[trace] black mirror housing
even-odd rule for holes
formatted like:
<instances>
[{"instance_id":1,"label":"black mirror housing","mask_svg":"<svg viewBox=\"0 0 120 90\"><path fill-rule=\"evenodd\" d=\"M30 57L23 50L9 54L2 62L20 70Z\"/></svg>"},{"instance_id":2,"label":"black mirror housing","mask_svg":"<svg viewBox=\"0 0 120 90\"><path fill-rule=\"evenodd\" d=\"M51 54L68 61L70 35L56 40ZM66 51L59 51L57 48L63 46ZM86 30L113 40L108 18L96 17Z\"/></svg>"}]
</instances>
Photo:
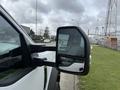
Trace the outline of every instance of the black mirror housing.
<instances>
[{"instance_id":1,"label":"black mirror housing","mask_svg":"<svg viewBox=\"0 0 120 90\"><path fill-rule=\"evenodd\" d=\"M81 75L87 75L89 71L90 57L90 45L89 40L87 36L83 31L81 28L74 26L65 26L63 27L59 27L57 30L57 35L56 42L57 40L56 46L57 50L56 53L56 57L57 69L60 71L72 74Z\"/></svg>"}]
</instances>

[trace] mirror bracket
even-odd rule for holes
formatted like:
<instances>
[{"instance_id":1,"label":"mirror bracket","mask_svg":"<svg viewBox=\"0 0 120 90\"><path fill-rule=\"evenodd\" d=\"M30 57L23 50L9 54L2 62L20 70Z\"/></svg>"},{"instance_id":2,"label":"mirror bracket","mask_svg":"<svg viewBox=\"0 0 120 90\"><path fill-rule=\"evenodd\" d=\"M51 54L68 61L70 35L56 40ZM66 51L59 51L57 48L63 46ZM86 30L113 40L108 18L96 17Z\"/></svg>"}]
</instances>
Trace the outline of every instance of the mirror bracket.
<instances>
[{"instance_id":1,"label":"mirror bracket","mask_svg":"<svg viewBox=\"0 0 120 90\"><path fill-rule=\"evenodd\" d=\"M48 61L47 62L47 58L33 58L32 62L32 66L43 66L46 65L44 66L56 67L56 63Z\"/></svg>"},{"instance_id":2,"label":"mirror bracket","mask_svg":"<svg viewBox=\"0 0 120 90\"><path fill-rule=\"evenodd\" d=\"M30 45L30 52L33 53L41 52L48 51L56 51L56 47L54 46L49 46L34 44L36 45Z\"/></svg>"}]
</instances>

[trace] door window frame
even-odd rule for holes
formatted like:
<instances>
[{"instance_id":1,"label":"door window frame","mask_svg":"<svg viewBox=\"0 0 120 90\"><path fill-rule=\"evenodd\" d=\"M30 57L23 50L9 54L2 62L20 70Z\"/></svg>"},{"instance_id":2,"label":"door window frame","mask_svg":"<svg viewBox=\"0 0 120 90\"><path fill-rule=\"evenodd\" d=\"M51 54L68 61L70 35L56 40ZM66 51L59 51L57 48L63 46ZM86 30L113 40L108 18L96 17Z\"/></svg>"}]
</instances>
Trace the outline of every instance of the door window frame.
<instances>
[{"instance_id":1,"label":"door window frame","mask_svg":"<svg viewBox=\"0 0 120 90\"><path fill-rule=\"evenodd\" d=\"M28 48L26 48L29 43L27 43L27 42L24 37L25 37L22 31L21 32L22 29L21 28L19 24L16 23L14 19L6 12L6 10L3 10L5 9L1 7L1 4L0 7L0 15L9 25L10 23L11 28L12 26L13 28L16 32L18 32L20 39L20 43L21 47L23 47L22 50L23 51L23 52L27 50ZM37 67L24 67L26 68L22 68L24 69L19 71L21 72L18 72L15 74L8 76L10 75L6 76L9 78L7 80L6 78L1 80L0 83L0 87L8 86L13 84L17 81L19 80L27 74L31 72L32 70L36 68ZM27 61L25 59L29 60L27 58L29 57L27 57L23 59L23 61ZM23 55L25 54L27 53L23 53ZM14 20L12 21L11 22L12 19ZM18 27L15 26L18 25ZM23 49L27 49L25 50L23 50ZM28 54L30 54L29 51ZM21 30L18 30L20 29L21 29ZM5 82L2 82L3 81Z\"/></svg>"}]
</instances>

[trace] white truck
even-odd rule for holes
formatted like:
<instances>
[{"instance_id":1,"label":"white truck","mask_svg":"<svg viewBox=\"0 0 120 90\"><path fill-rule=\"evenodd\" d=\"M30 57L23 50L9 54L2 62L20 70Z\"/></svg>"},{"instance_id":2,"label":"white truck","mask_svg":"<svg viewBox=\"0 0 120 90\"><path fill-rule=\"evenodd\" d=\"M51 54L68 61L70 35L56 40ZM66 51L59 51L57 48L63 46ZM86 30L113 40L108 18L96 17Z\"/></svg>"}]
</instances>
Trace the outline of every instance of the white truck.
<instances>
[{"instance_id":1,"label":"white truck","mask_svg":"<svg viewBox=\"0 0 120 90\"><path fill-rule=\"evenodd\" d=\"M24 33L22 28L8 13L0 4L0 90L60 90L59 81L60 83L60 72L62 72L79 75L87 75L89 71L89 64L90 48L90 44L88 39L86 35L80 28L75 26L71 26L59 27L57 30L57 34L56 45L55 47L49 46L45 46L38 44L34 43L26 33Z\"/></svg>"}]
</instances>

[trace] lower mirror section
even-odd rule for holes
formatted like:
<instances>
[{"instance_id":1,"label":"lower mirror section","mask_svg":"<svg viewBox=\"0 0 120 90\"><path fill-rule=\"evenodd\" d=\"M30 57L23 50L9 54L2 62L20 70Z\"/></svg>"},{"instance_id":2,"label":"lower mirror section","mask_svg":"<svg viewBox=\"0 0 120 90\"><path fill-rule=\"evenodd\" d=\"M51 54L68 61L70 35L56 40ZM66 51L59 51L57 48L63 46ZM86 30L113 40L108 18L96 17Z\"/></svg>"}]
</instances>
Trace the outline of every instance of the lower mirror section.
<instances>
[{"instance_id":1,"label":"lower mirror section","mask_svg":"<svg viewBox=\"0 0 120 90\"><path fill-rule=\"evenodd\" d=\"M66 67L67 66L60 66L59 69L66 71L75 72L80 73L78 72L83 72L84 70L84 63L74 63L70 65Z\"/></svg>"}]
</instances>

